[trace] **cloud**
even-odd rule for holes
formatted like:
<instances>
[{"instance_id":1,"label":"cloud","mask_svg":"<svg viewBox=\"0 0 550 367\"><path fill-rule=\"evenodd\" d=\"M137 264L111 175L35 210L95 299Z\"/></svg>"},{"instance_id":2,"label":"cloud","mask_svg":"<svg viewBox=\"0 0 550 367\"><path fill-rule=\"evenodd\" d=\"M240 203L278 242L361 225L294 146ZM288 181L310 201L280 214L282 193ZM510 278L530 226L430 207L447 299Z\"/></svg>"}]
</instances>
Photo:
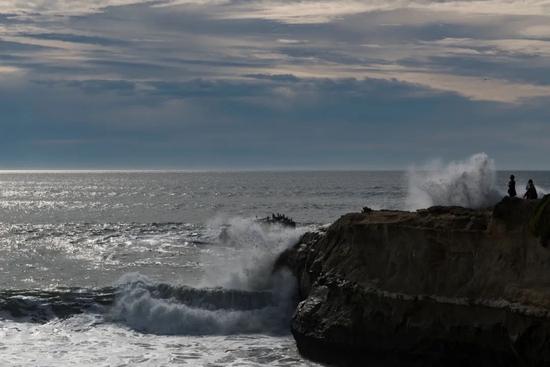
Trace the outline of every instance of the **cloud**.
<instances>
[{"instance_id":1,"label":"cloud","mask_svg":"<svg viewBox=\"0 0 550 367\"><path fill-rule=\"evenodd\" d=\"M37 39L46 40L50 40L67 42L74 43L80 43L96 45L113 46L125 45L128 44L128 41L112 38L99 36L78 34L50 33L38 33L34 34L32 33L26 34L22 33L21 36Z\"/></svg>"},{"instance_id":2,"label":"cloud","mask_svg":"<svg viewBox=\"0 0 550 367\"><path fill-rule=\"evenodd\" d=\"M32 166L32 161L71 169L76 163L91 169L98 166L139 168L218 167L348 167L397 167L428 158L436 152L448 159L483 147L498 159L500 149L512 146L542 153L548 147L528 145L542 132L536 128L526 135L524 126L537 126L550 117L545 107L547 99L528 106L510 106L484 102L473 102L452 93L443 93L394 80L320 79L306 79L282 75L256 75L243 80L194 81L179 83L128 84L122 81L94 81L0 87L0 107L9 118L2 125L10 133L0 138L0 166ZM68 155L75 159L63 161ZM281 93L282 88L291 93Z\"/></svg>"},{"instance_id":3,"label":"cloud","mask_svg":"<svg viewBox=\"0 0 550 367\"><path fill-rule=\"evenodd\" d=\"M543 16L528 16L526 9L540 9L544 4L534 0L526 3L489 1L461 2L400 1L380 2L345 1L341 2L326 1L191 1L142 3L138 1L96 1L80 7L78 14L62 22L35 20L34 31L29 32L28 18L20 33L11 25L9 33L10 46L32 57L34 62L11 60L11 66L41 70L47 67L58 75L62 67L79 71L78 79L102 77L137 79L164 79L176 74L181 79L216 77L234 77L250 73L294 74L302 76L326 78L369 77L392 78L456 92L472 98L487 96L491 100L517 102L525 98L546 95L546 88L533 80L533 70L511 70L533 56L544 57L548 56L546 40L525 39L523 33L549 20ZM511 73L492 73L490 83L478 83L475 79L485 80L486 74L467 71L452 59L460 56L464 67L473 62L497 65ZM286 22L282 13L295 17L324 17L322 21ZM486 86L503 88L503 93L478 92ZM64 3L54 1L47 4L52 13L62 8ZM545 71L549 60L538 60L535 66ZM19 3L11 12L32 12ZM476 16L465 18L462 13L475 11ZM43 52L39 47L46 47L60 51ZM277 14L281 16L256 16L260 10L262 14ZM503 17L502 6L510 11ZM479 13L474 3L485 9ZM277 26L272 22L284 22L284 26ZM61 79L74 76L55 75ZM511 10L516 8L524 9L519 13ZM494 12L485 11L492 6Z\"/></svg>"},{"instance_id":4,"label":"cloud","mask_svg":"<svg viewBox=\"0 0 550 367\"><path fill-rule=\"evenodd\" d=\"M173 165L212 164L218 158L222 165L259 165L262 161L277 165L295 161L301 165L332 164L398 166L437 152L452 159L473 150L505 155L508 148L523 149L544 156L550 151L534 144L542 130L522 130L521 125L538 126L549 118L544 108L550 96L550 41L547 35L550 13L544 0L491 0L469 1L396 0L384 1L333 0L153 0L46 0L0 2L0 103L3 113L0 127L10 132L3 135L4 165L11 159L22 163L51 156L63 162L62 146L77 150L80 141L91 161L108 162L108 155L120 157L118 164L163 161Z\"/></svg>"},{"instance_id":5,"label":"cloud","mask_svg":"<svg viewBox=\"0 0 550 367\"><path fill-rule=\"evenodd\" d=\"M4 66L0 65L0 76L1 74L5 74L12 75L18 73L20 70L14 67L8 66Z\"/></svg>"},{"instance_id":6,"label":"cloud","mask_svg":"<svg viewBox=\"0 0 550 367\"><path fill-rule=\"evenodd\" d=\"M57 0L41 0L37 1L13 0L0 2L0 13L4 13L18 15L28 16L43 15L80 15L98 12L107 7L114 6L119 6L133 4L147 1L145 0Z\"/></svg>"}]
</instances>

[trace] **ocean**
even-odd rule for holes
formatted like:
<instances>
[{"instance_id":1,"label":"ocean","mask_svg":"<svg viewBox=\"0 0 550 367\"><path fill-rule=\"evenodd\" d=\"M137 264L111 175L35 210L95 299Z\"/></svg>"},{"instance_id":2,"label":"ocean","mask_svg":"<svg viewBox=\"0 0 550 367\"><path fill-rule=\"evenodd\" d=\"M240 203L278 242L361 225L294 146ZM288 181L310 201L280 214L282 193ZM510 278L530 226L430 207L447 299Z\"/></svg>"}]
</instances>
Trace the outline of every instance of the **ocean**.
<instances>
[{"instance_id":1,"label":"ocean","mask_svg":"<svg viewBox=\"0 0 550 367\"><path fill-rule=\"evenodd\" d=\"M504 194L509 172L495 172L492 167L475 160L464 166L440 168L436 173L386 171L262 172L2 172L0 179L0 366L317 366L299 356L289 329L295 298L295 280L287 272L272 274L272 265L279 253L296 242L300 235L328 224L347 212L360 211L365 205L375 209L412 209L437 204L482 206ZM515 172L520 195L527 178L533 178L542 195L550 185L550 172ZM297 221L296 229L263 224L256 219L282 212Z\"/></svg>"}]
</instances>

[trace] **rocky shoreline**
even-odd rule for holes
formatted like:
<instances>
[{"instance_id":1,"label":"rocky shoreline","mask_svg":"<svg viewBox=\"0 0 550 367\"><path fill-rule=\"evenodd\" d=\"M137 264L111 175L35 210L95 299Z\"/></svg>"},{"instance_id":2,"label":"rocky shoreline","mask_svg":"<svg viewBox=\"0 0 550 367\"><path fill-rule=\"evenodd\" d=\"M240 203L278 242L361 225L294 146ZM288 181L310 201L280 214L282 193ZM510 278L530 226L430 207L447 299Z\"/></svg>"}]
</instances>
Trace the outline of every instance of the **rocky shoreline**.
<instances>
[{"instance_id":1,"label":"rocky shoreline","mask_svg":"<svg viewBox=\"0 0 550 367\"><path fill-rule=\"evenodd\" d=\"M298 280L300 301L292 320L292 331L301 354L312 359L337 365L412 365L477 366L484 364L495 366L550 366L550 248L546 248L550 224L550 196L540 200L529 201L506 198L493 208L476 210L457 207L435 207L415 212L389 211L368 211L344 215L322 233L306 233L294 247L281 254L276 267L289 267Z\"/></svg>"}]
</instances>

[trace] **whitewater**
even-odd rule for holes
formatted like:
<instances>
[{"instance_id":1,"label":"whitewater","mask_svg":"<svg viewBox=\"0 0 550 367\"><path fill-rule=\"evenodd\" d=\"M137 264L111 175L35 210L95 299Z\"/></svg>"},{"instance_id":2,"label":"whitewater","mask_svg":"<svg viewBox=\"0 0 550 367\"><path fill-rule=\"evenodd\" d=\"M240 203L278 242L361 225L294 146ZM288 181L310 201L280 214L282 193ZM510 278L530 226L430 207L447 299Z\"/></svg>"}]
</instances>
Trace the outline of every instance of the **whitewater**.
<instances>
[{"instance_id":1,"label":"whitewater","mask_svg":"<svg viewBox=\"0 0 550 367\"><path fill-rule=\"evenodd\" d=\"M403 171L232 172L0 172L0 366L317 366L298 355L289 327L297 299L295 281L287 271L273 272L273 264L279 253L296 242L303 232L321 229L346 212L359 211L364 207L412 210L433 205L490 206L503 197L510 172L498 171L496 163L484 154L477 154L460 162L433 162ZM550 172L515 172L519 195L530 177L542 195L550 185ZM296 229L263 224L257 219L272 213L286 213L298 222Z\"/></svg>"}]
</instances>

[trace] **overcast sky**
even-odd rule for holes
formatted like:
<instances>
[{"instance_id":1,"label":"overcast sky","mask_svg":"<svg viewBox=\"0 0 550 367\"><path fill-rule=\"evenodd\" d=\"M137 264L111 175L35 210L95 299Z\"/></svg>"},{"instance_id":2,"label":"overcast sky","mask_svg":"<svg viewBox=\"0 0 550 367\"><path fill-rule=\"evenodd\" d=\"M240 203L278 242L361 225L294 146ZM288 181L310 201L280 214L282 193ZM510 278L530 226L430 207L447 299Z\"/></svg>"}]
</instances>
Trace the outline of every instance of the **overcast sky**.
<instances>
[{"instance_id":1,"label":"overcast sky","mask_svg":"<svg viewBox=\"0 0 550 367\"><path fill-rule=\"evenodd\" d=\"M550 169L550 1L530 0L447 1L443 0L327 0L323 1L263 0L0 0L0 169L44 168L231 169L311 168L316 169L400 169L434 158L459 159L484 151L496 160L498 168Z\"/></svg>"}]
</instances>

